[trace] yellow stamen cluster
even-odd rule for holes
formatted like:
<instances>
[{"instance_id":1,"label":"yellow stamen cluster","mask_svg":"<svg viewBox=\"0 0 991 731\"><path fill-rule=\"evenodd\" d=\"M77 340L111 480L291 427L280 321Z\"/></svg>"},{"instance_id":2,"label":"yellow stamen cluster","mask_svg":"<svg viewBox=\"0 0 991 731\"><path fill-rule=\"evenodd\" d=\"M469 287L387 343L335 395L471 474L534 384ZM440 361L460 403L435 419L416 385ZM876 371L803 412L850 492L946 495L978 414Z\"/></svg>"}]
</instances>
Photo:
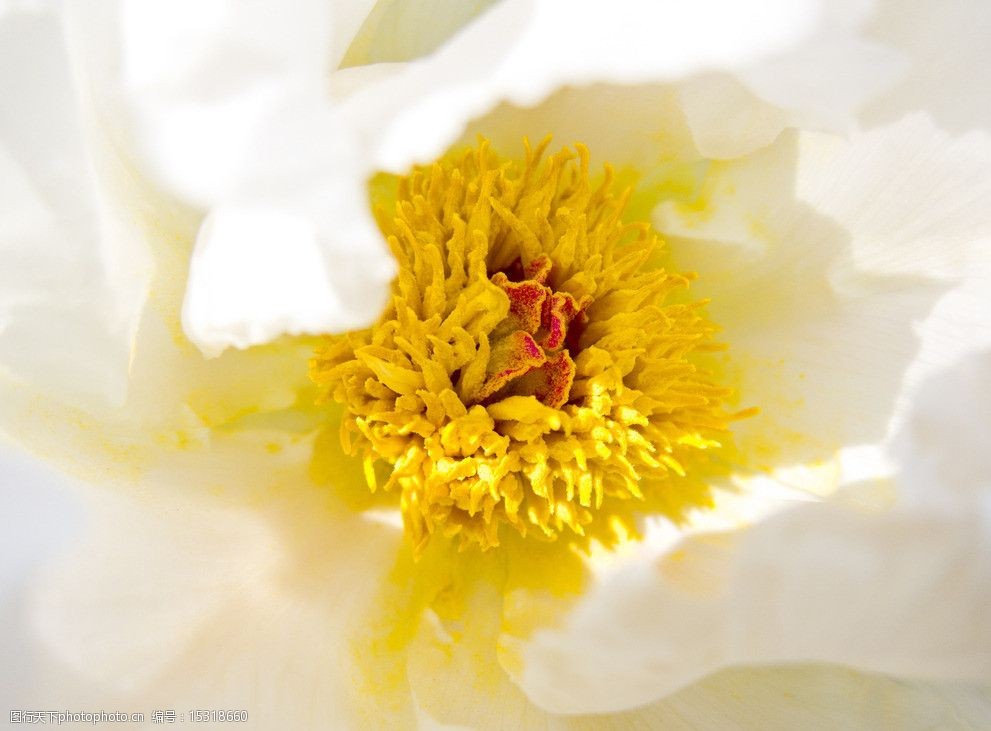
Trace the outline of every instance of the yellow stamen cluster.
<instances>
[{"instance_id":1,"label":"yellow stamen cluster","mask_svg":"<svg viewBox=\"0 0 991 731\"><path fill-rule=\"evenodd\" d=\"M661 242L648 224L623 222L628 193L615 197L609 168L601 185L590 184L588 151L582 146L544 158L545 143L533 150L527 144L525 161L501 161L483 141L475 150L422 167L399 179L395 210L378 218L400 267L387 310L372 329L326 338L311 363L311 376L327 398L345 405L341 437L347 452L363 456L368 484L376 490L376 462L390 468L384 489L398 491L406 528L418 552L436 531L484 549L498 545L501 528L507 524L522 534L554 538L566 528L578 534L615 499L640 498L651 491L676 490L687 457L717 445L731 417L721 405L730 392L689 360L693 352L713 348L714 326L700 314L700 303L670 303L671 293L688 285L690 277L658 269L641 269Z\"/></svg>"}]
</instances>

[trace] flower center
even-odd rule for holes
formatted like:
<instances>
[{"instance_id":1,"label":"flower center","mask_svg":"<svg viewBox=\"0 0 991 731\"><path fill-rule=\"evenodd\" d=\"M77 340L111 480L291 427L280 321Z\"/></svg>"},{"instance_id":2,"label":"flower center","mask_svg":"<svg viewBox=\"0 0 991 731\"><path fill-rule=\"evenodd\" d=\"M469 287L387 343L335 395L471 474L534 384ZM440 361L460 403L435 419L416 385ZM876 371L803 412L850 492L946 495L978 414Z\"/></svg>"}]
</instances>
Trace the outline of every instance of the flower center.
<instances>
[{"instance_id":1,"label":"flower center","mask_svg":"<svg viewBox=\"0 0 991 731\"><path fill-rule=\"evenodd\" d=\"M661 243L648 224L623 222L628 194L614 195L610 169L598 186L590 184L587 149L564 150L544 160L545 142L520 161L501 161L484 142L459 158L446 158L399 178L394 213L378 217L400 269L387 310L372 329L326 338L311 363L311 376L324 395L344 405L342 439L346 452L363 455L369 487L377 489L376 462L389 470L385 490L397 490L406 528L418 553L437 531L483 549L498 546L502 529L553 539L565 531L581 534L596 517L608 517L611 502L675 489L698 454L720 445L730 420L750 413L728 414L722 405L731 392L693 362L696 352L720 348L711 340L716 327L701 315L701 302L670 302L675 291L687 289L691 277L644 266Z\"/></svg>"}]
</instances>

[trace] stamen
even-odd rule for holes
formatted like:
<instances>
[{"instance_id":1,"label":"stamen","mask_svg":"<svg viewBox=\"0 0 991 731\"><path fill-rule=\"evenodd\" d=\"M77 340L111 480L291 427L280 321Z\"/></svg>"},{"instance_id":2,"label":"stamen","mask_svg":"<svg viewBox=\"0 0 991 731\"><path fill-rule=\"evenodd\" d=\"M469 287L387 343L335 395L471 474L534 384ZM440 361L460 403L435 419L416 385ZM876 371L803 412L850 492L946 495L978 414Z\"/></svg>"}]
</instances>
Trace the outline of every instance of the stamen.
<instances>
[{"instance_id":1,"label":"stamen","mask_svg":"<svg viewBox=\"0 0 991 731\"><path fill-rule=\"evenodd\" d=\"M610 169L599 186L589 182L589 152L582 146L542 159L549 141L527 151L523 162L500 160L483 140L477 148L417 169L398 179L393 215L379 214L380 224L400 267L389 307L374 328L326 339L311 363L311 374L326 398L345 405L341 439L349 452L364 457L370 488L376 489L374 462L384 462L392 472L383 489L398 491L405 524L418 553L436 532L459 537L463 547L493 548L504 528L553 540L565 531L580 535L594 519L608 521L610 501L642 498L651 491L676 490L691 456L719 446L730 421L750 412L727 413L722 405L731 392L695 363L695 353L712 349L715 326L702 316L699 303L669 302L673 292L687 289L691 276L644 267L661 242L648 225L623 222L628 194L614 195Z\"/></svg>"}]
</instances>

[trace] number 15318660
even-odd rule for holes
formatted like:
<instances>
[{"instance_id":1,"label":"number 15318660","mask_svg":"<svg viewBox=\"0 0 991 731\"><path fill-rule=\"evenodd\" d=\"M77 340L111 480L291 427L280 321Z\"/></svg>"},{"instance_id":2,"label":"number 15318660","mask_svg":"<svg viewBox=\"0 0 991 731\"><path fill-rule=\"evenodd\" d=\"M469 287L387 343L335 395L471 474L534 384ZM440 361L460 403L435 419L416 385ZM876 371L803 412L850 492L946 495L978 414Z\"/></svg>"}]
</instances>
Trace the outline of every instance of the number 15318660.
<instances>
[{"instance_id":1,"label":"number 15318660","mask_svg":"<svg viewBox=\"0 0 991 731\"><path fill-rule=\"evenodd\" d=\"M188 719L192 722L247 722L249 713L245 710L216 710L194 709L189 711Z\"/></svg>"}]
</instances>

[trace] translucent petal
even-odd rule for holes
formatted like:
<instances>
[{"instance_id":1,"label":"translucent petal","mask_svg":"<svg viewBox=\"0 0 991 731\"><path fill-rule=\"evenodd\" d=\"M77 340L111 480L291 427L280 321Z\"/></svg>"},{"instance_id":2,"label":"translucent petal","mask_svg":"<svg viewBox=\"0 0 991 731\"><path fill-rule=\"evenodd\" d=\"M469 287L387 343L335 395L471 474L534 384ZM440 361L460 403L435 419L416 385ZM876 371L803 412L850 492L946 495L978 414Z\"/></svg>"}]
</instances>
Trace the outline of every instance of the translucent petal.
<instances>
[{"instance_id":1,"label":"translucent petal","mask_svg":"<svg viewBox=\"0 0 991 731\"><path fill-rule=\"evenodd\" d=\"M916 384L933 366L947 365L988 343L987 327L979 323L987 306L987 268L980 253L991 235L985 205L991 161L991 144L978 134L955 140L938 131L923 117L911 117L893 126L854 136L849 143L839 138L810 134L784 136L777 144L737 164L712 167L696 201L664 203L656 212L656 224L670 237L681 267L699 271L698 291L713 297L711 315L723 325L740 371L740 392L764 409L761 418L738 425L744 449L751 433L764 433L751 447L772 450L771 462L806 462L845 445L877 442L894 426L905 404L899 393L903 377ZM973 322L966 332L946 326L948 321ZM916 357L920 347L926 348L926 360Z\"/></svg>"},{"instance_id":2,"label":"translucent petal","mask_svg":"<svg viewBox=\"0 0 991 731\"><path fill-rule=\"evenodd\" d=\"M988 533L990 523L987 455L967 446L988 439L988 425L978 416L991 407L991 352L935 380L893 450L900 469L893 482L901 500L891 509L871 510L850 502L807 503L732 533L689 536L673 551L635 560L588 594L559 630L538 631L526 648L520 683L529 696L542 707L561 712L613 710L652 700L720 667L737 664L826 661L903 676L985 679L991 648L991 633L983 619L991 605ZM961 444L947 422L966 425L969 440Z\"/></svg>"},{"instance_id":3,"label":"translucent petal","mask_svg":"<svg viewBox=\"0 0 991 731\"><path fill-rule=\"evenodd\" d=\"M214 293L242 291L255 283L239 280L239 260L226 235L231 228L215 225L218 218L231 222L234 209L247 216L278 216L308 230L306 246L313 256L287 261L281 271L326 291L325 296L298 297L279 284L255 289L256 306L238 309L232 300L224 323L195 311L188 316L189 337L214 353L225 346L264 342L282 333L328 331L368 324L380 309L394 267L367 208L364 184L368 169L350 133L326 97L328 74L342 52L334 23L353 32L362 15L361 8L347 6L337 19L323 2L295 3L289 12L277 2L234 3L216 0L159 4L125 2L72 13L72 27L91 65L95 88L108 109L100 118L117 144L133 158L133 165L160 190L201 212L225 207L199 235L199 247L210 250L210 276L192 276L191 287L198 288L208 281ZM269 259L280 251L280 241L267 226L264 242L257 231L253 248L267 247ZM212 294L193 290L190 300L201 302Z\"/></svg>"},{"instance_id":4,"label":"translucent petal","mask_svg":"<svg viewBox=\"0 0 991 731\"><path fill-rule=\"evenodd\" d=\"M814 31L800 43L782 52L723 74L709 73L686 80L679 85L682 103L699 150L706 157L717 159L737 158L770 143L785 126L846 131L856 128L856 114L904 74L907 62L899 52L867 37L862 28L872 9L870 2L825 4Z\"/></svg>"},{"instance_id":5,"label":"translucent petal","mask_svg":"<svg viewBox=\"0 0 991 731\"><path fill-rule=\"evenodd\" d=\"M130 348L147 284L147 256L141 245L122 245L134 231L118 207L109 202L108 187L120 181L104 141L93 134L80 89L76 60L63 43L64 26L58 13L41 6L10 11L0 17L0 93L7 102L0 114L0 257L0 367L18 379L32 381L79 403L121 402L124 397Z\"/></svg>"},{"instance_id":6,"label":"translucent petal","mask_svg":"<svg viewBox=\"0 0 991 731\"><path fill-rule=\"evenodd\" d=\"M361 683L350 674L357 661L351 631L367 614L395 555L398 532L333 503L322 490L304 490L308 448L272 454L261 443L252 451L242 441L175 458L145 473L128 493L109 493L87 500L92 520L86 536L36 583L27 613L34 630L71 682L47 693L61 703L91 703L247 709L253 722L266 728L288 723L294 728L354 727L357 710L363 705ZM194 489L177 498L174 487L184 480L213 485L213 496Z\"/></svg>"},{"instance_id":7,"label":"translucent petal","mask_svg":"<svg viewBox=\"0 0 991 731\"><path fill-rule=\"evenodd\" d=\"M912 111L924 111L930 114L938 126L952 133L960 134L974 129L991 130L991 97L975 90L975 71L987 68L991 60L987 39L991 29L991 6L979 0L921 0L908 6L896 0L882 0L867 29L871 37L904 55L908 62L908 69L896 85L865 110L864 121L872 125L889 123Z\"/></svg>"},{"instance_id":8,"label":"translucent petal","mask_svg":"<svg viewBox=\"0 0 991 731\"><path fill-rule=\"evenodd\" d=\"M676 79L706 68L736 67L787 48L805 35L815 23L815 3L764 3L756 5L716 2L672 5L629 1L604 6L594 3L510 1L496 6L458 34L434 54L348 98L346 114L372 152L376 166L399 172L413 161L425 161L436 156L460 134L468 120L488 111L501 101L533 106L564 84L581 85L599 82L626 84Z\"/></svg>"}]
</instances>

